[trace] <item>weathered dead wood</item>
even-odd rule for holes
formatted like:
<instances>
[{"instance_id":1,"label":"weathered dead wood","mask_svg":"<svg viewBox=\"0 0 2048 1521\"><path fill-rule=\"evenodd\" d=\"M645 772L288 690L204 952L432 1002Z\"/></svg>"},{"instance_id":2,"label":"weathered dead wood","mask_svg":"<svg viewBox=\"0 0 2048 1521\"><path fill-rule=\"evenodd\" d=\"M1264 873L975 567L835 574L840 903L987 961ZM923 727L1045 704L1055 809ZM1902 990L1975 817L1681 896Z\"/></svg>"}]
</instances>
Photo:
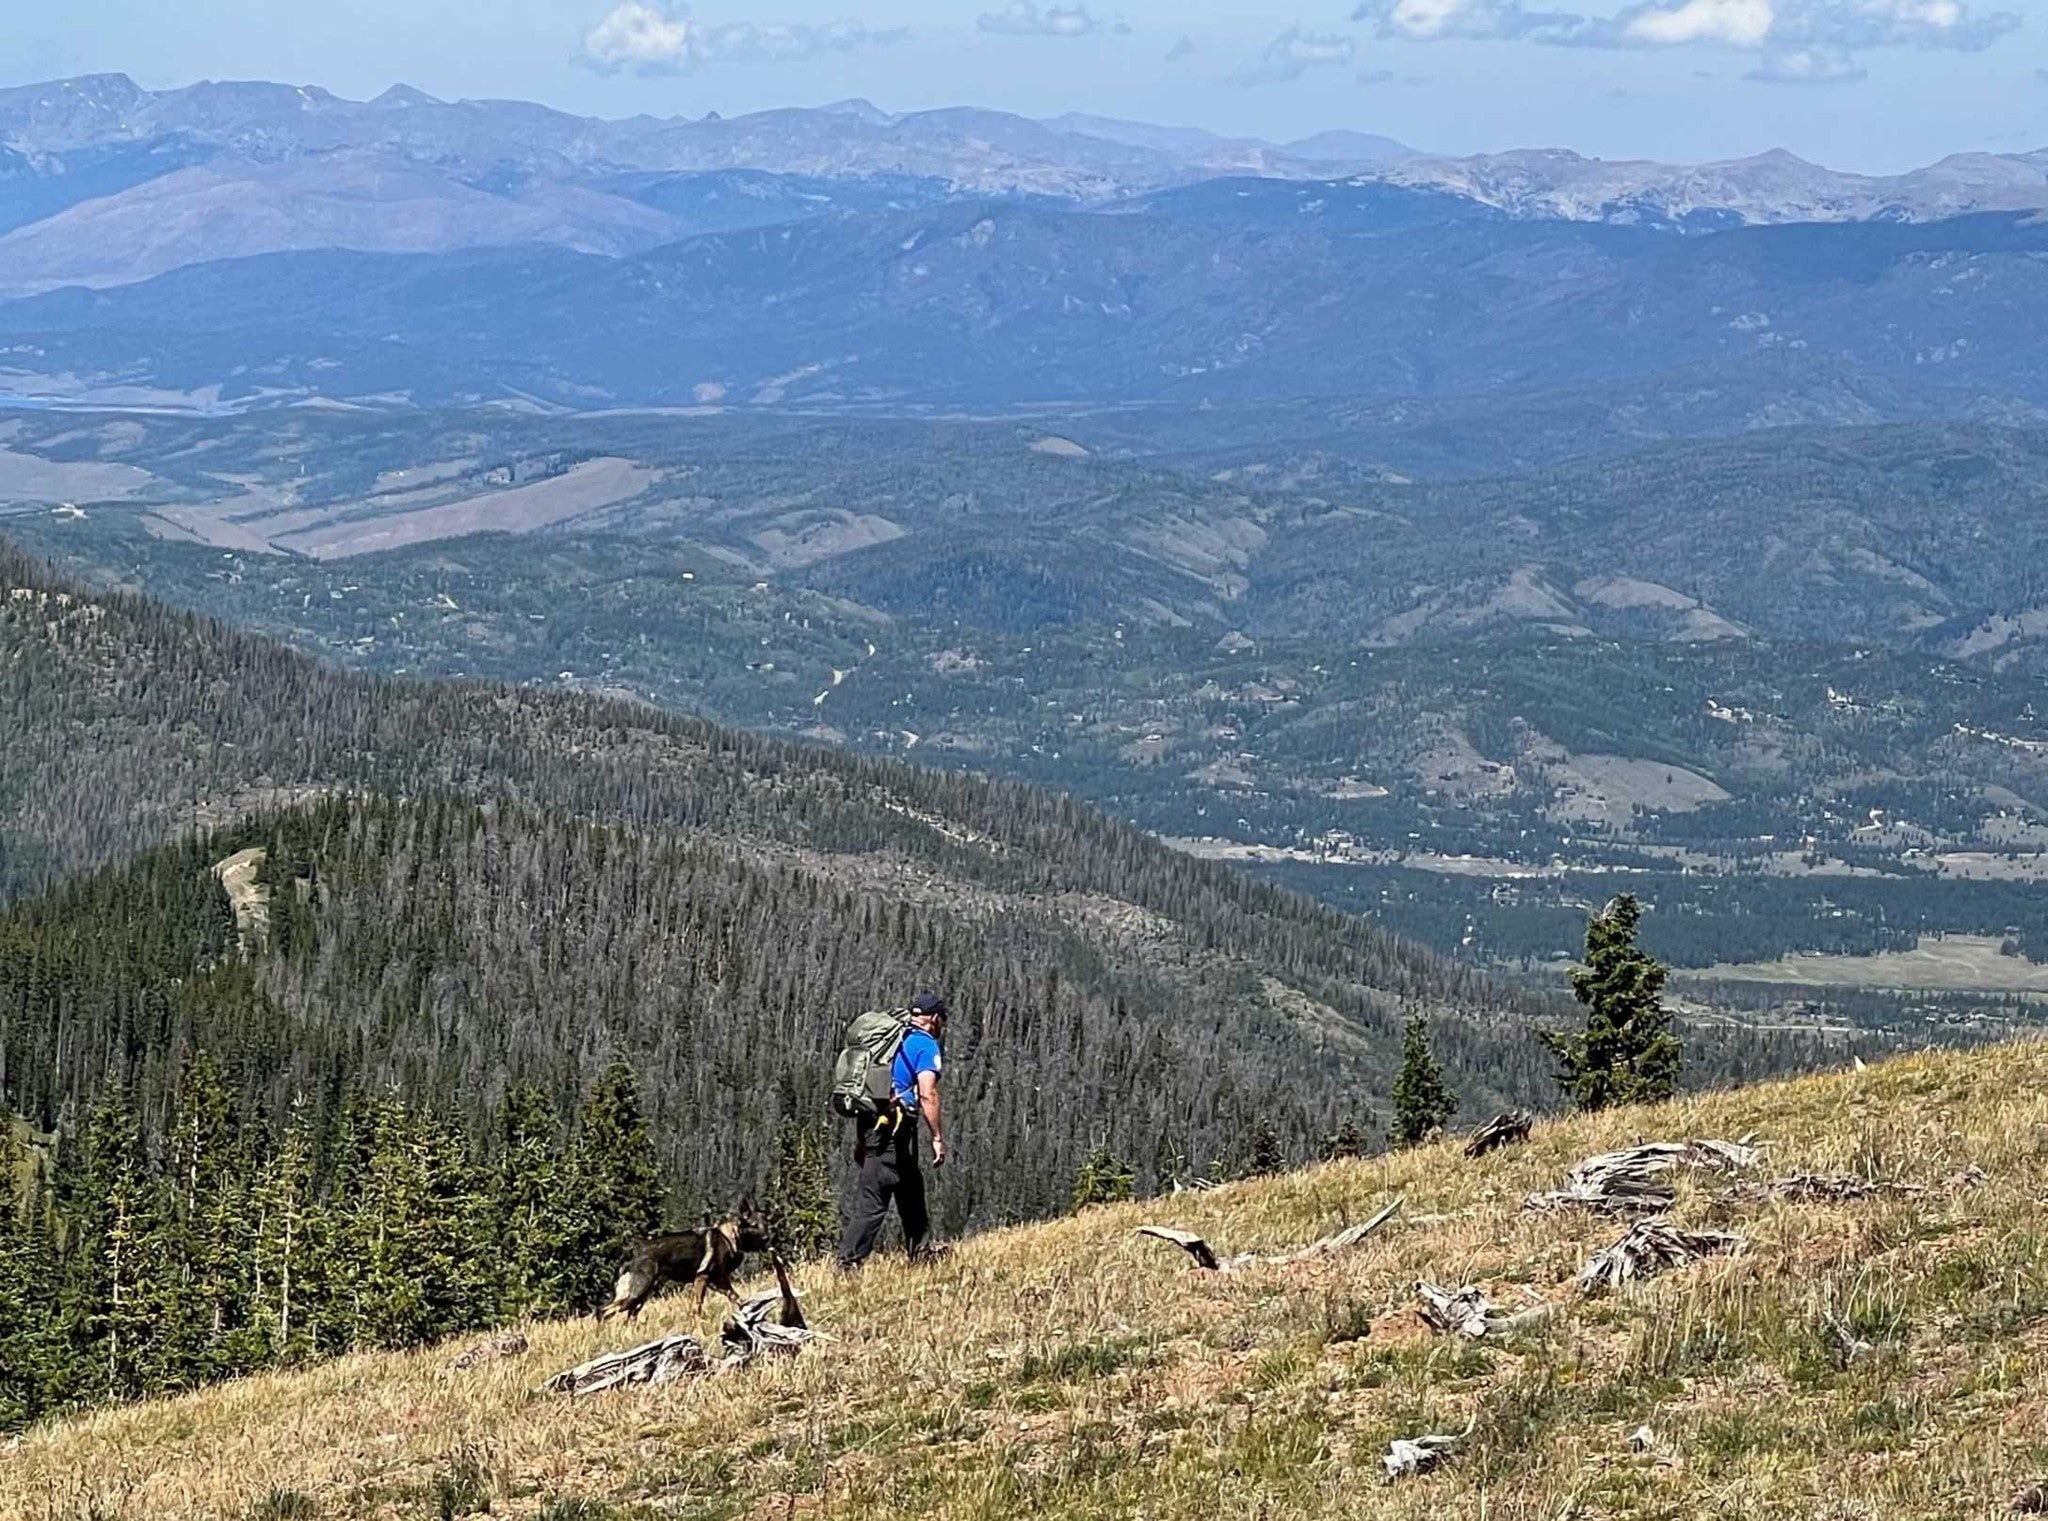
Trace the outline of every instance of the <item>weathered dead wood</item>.
<instances>
[{"instance_id":1,"label":"weathered dead wood","mask_svg":"<svg viewBox=\"0 0 2048 1521\"><path fill-rule=\"evenodd\" d=\"M1745 1242L1739 1237L1724 1233L1683 1229L1661 1217L1637 1221L1622 1238L1590 1259L1578 1277L1579 1288L1589 1293L1618 1286L1712 1255L1739 1251Z\"/></svg>"},{"instance_id":2,"label":"weathered dead wood","mask_svg":"<svg viewBox=\"0 0 2048 1521\"><path fill-rule=\"evenodd\" d=\"M1425 1321L1438 1331L1477 1339L1485 1336L1498 1309L1478 1287L1469 1284L1450 1291L1424 1279L1416 1284L1417 1293L1423 1303L1422 1315Z\"/></svg>"},{"instance_id":3,"label":"weathered dead wood","mask_svg":"<svg viewBox=\"0 0 2048 1521\"><path fill-rule=\"evenodd\" d=\"M1476 1415L1462 1432L1454 1434L1427 1434L1413 1438L1393 1440L1382 1460L1386 1483L1390 1483L1403 1476L1420 1473L1437 1464L1470 1435L1476 1425Z\"/></svg>"},{"instance_id":4,"label":"weathered dead wood","mask_svg":"<svg viewBox=\"0 0 2048 1521\"><path fill-rule=\"evenodd\" d=\"M605 1354L554 1376L544 1386L548 1391L580 1395L594 1393L628 1384L658 1384L707 1371L708 1365L703 1345L695 1336L679 1335L654 1340L619 1352Z\"/></svg>"},{"instance_id":5,"label":"weathered dead wood","mask_svg":"<svg viewBox=\"0 0 2048 1521\"><path fill-rule=\"evenodd\" d=\"M1716 1192L1712 1201L1716 1206L1780 1199L1796 1202L1846 1202L1881 1195L1912 1196L1925 1192L1921 1186L1894 1182L1869 1180L1847 1175L1792 1174L1768 1180L1735 1185Z\"/></svg>"},{"instance_id":6,"label":"weathered dead wood","mask_svg":"<svg viewBox=\"0 0 2048 1521\"><path fill-rule=\"evenodd\" d=\"M1514 1111L1497 1115L1479 1128L1468 1141L1462 1152L1466 1157L1475 1159L1506 1146L1526 1142L1529 1138L1534 1118L1528 1112Z\"/></svg>"},{"instance_id":7,"label":"weathered dead wood","mask_svg":"<svg viewBox=\"0 0 2048 1521\"><path fill-rule=\"evenodd\" d=\"M1186 1251L1198 1270L1229 1272L1256 1265L1279 1265L1313 1259L1354 1248L1385 1225L1402 1207L1403 1199L1396 1198L1367 1220L1313 1242L1293 1252L1269 1256L1242 1254L1226 1259L1220 1258L1212 1245L1200 1235L1175 1227L1153 1224L1136 1227L1134 1234L1168 1242Z\"/></svg>"},{"instance_id":8,"label":"weathered dead wood","mask_svg":"<svg viewBox=\"0 0 2048 1521\"><path fill-rule=\"evenodd\" d=\"M1605 1213L1664 1213L1676 1200L1668 1181L1670 1174L1683 1167L1729 1172L1756 1164L1762 1151L1746 1139L1736 1142L1696 1138L1681 1142L1654 1143L1586 1158L1572 1169L1562 1190L1532 1193L1525 1200L1525 1207L1534 1210L1587 1209Z\"/></svg>"},{"instance_id":9,"label":"weathered dead wood","mask_svg":"<svg viewBox=\"0 0 2048 1521\"><path fill-rule=\"evenodd\" d=\"M778 1287L753 1295L736 1309L721 1331L721 1343L727 1353L720 1365L721 1370L739 1367L758 1355L769 1353L792 1354L819 1336L808 1325L784 1264L778 1258L774 1264ZM770 1312L777 1312L777 1320L769 1321Z\"/></svg>"},{"instance_id":10,"label":"weathered dead wood","mask_svg":"<svg viewBox=\"0 0 2048 1521\"><path fill-rule=\"evenodd\" d=\"M629 1384L657 1384L688 1376L731 1371L766 1353L792 1354L823 1335L809 1327L783 1261L774 1260L777 1287L756 1294L739 1305L720 1332L721 1360L713 1366L700 1339L685 1335L662 1338L619 1352L606 1354L552 1377L544 1387L549 1391L583 1395Z\"/></svg>"},{"instance_id":11,"label":"weathered dead wood","mask_svg":"<svg viewBox=\"0 0 2048 1521\"><path fill-rule=\"evenodd\" d=\"M1434 1329L1449 1334L1460 1334L1474 1339L1539 1323L1555 1312L1556 1306L1539 1303L1521 1311L1509 1312L1489 1300L1482 1289L1469 1284L1450 1291L1424 1280L1416 1284L1418 1297L1423 1301L1421 1318Z\"/></svg>"},{"instance_id":12,"label":"weathered dead wood","mask_svg":"<svg viewBox=\"0 0 2048 1521\"><path fill-rule=\"evenodd\" d=\"M470 1346L448 1362L443 1369L444 1375L467 1371L488 1362L500 1360L521 1354L528 1350L528 1339L519 1331L505 1331Z\"/></svg>"},{"instance_id":13,"label":"weathered dead wood","mask_svg":"<svg viewBox=\"0 0 2048 1521\"><path fill-rule=\"evenodd\" d=\"M1277 1262L1288 1262L1304 1260L1350 1249L1357 1246L1384 1226L1402 1207L1404 1199L1398 1196L1367 1220L1312 1243L1292 1253L1266 1260Z\"/></svg>"},{"instance_id":14,"label":"weathered dead wood","mask_svg":"<svg viewBox=\"0 0 2048 1521\"><path fill-rule=\"evenodd\" d=\"M1197 1269L1211 1271L1221 1271L1221 1264L1214 1250L1204 1238L1196 1234L1173 1227L1147 1224L1137 1228L1135 1234L1161 1240L1180 1247L1188 1254Z\"/></svg>"}]
</instances>

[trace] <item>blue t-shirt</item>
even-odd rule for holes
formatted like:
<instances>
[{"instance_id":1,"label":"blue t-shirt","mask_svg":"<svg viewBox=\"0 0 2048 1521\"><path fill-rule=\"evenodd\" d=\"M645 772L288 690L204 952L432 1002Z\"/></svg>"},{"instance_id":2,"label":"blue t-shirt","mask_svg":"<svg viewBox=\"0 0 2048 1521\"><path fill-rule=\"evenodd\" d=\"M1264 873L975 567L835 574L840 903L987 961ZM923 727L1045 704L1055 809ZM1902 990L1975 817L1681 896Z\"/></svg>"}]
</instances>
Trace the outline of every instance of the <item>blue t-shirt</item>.
<instances>
[{"instance_id":1,"label":"blue t-shirt","mask_svg":"<svg viewBox=\"0 0 2048 1521\"><path fill-rule=\"evenodd\" d=\"M916 1109L917 1077L924 1072L940 1073L942 1065L942 1051L938 1040L928 1032L912 1027L906 1034L892 1065L894 1091L898 1102L906 1109Z\"/></svg>"}]
</instances>

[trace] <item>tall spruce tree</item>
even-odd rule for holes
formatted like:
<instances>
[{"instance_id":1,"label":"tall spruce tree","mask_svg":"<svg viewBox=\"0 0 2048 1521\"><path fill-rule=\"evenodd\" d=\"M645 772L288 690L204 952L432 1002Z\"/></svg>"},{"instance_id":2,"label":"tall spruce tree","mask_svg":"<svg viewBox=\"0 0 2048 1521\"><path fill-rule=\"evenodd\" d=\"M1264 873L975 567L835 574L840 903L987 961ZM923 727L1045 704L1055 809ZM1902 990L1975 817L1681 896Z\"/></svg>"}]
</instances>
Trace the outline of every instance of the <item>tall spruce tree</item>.
<instances>
[{"instance_id":1,"label":"tall spruce tree","mask_svg":"<svg viewBox=\"0 0 2048 1521\"><path fill-rule=\"evenodd\" d=\"M259 1360L291 1364L310 1357L316 1348L314 1307L322 1302L326 1212L315 1202L313 1180L313 1141L303 1099L295 1101L282 1133L262 1161L251 1188L249 1327L260 1349Z\"/></svg>"},{"instance_id":2,"label":"tall spruce tree","mask_svg":"<svg viewBox=\"0 0 2048 1521\"><path fill-rule=\"evenodd\" d=\"M494 1191L503 1270L499 1314L502 1319L563 1315L583 1308L580 1299L586 1266L575 1257L586 1231L587 1210L571 1180L563 1150L561 1123L536 1086L516 1083L507 1089L499 1111L499 1146Z\"/></svg>"},{"instance_id":3,"label":"tall spruce tree","mask_svg":"<svg viewBox=\"0 0 2048 1521\"><path fill-rule=\"evenodd\" d=\"M659 1230L666 1206L648 1128L641 1112L636 1071L623 1057L614 1057L586 1095L570 1160L574 1186L588 1209L588 1225L577 1259L585 1265L579 1301L589 1305L600 1301L631 1240Z\"/></svg>"},{"instance_id":4,"label":"tall spruce tree","mask_svg":"<svg viewBox=\"0 0 2048 1521\"><path fill-rule=\"evenodd\" d=\"M146 1172L137 1120L126 1087L111 1082L90 1118L84 1141L82 1163L65 1200L64 1238L70 1245L59 1303L62 1332L71 1354L58 1397L92 1401L137 1398L153 1387L162 1293L163 1239L158 1216L159 1190Z\"/></svg>"},{"instance_id":5,"label":"tall spruce tree","mask_svg":"<svg viewBox=\"0 0 2048 1521\"><path fill-rule=\"evenodd\" d=\"M31 1211L40 1209L40 1187L30 1180L28 1157L9 1118L0 1113L0 1433L23 1426L41 1414L48 1354L48 1306L55 1286L49 1276L49 1266L37 1248L36 1221Z\"/></svg>"},{"instance_id":6,"label":"tall spruce tree","mask_svg":"<svg viewBox=\"0 0 2048 1521\"><path fill-rule=\"evenodd\" d=\"M1584 1030L1569 1034L1544 1033L1539 1037L1559 1061L1558 1082L1568 1098L1581 1110L1598 1110L1616 1104L1664 1100L1674 1094L1682 1048L1660 996L1668 971L1636 945L1642 910L1633 895L1623 893L1588 921L1584 966L1570 975L1574 995L1587 1011Z\"/></svg>"},{"instance_id":7,"label":"tall spruce tree","mask_svg":"<svg viewBox=\"0 0 2048 1521\"><path fill-rule=\"evenodd\" d=\"M1403 1046L1403 1062L1392 1090L1393 1111L1392 1142L1398 1148L1418 1145L1443 1126L1456 1111L1457 1099L1444 1084L1442 1068L1433 1055L1425 1019L1416 1013L1406 1023Z\"/></svg>"}]
</instances>

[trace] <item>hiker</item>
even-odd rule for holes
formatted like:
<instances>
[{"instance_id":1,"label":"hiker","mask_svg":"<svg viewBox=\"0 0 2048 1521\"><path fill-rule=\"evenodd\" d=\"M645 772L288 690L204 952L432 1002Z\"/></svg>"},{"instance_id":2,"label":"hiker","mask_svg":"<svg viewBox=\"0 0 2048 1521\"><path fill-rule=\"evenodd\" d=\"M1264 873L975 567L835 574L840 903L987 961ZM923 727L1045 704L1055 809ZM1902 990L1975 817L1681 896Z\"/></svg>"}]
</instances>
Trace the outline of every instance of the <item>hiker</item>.
<instances>
[{"instance_id":1,"label":"hiker","mask_svg":"<svg viewBox=\"0 0 2048 1521\"><path fill-rule=\"evenodd\" d=\"M888 1097L868 1113L859 1113L855 1157L859 1170L856 1199L839 1248L840 1267L855 1269L874 1251L893 1197L902 1223L906 1251L913 1261L937 1255L944 1249L929 1244L929 1220L924 1179L918 1153L919 1118L929 1129L932 1165L942 1169L946 1154L939 1090L944 1032L949 1011L943 998L924 992L909 1005L902 1034L889 1065Z\"/></svg>"}]
</instances>

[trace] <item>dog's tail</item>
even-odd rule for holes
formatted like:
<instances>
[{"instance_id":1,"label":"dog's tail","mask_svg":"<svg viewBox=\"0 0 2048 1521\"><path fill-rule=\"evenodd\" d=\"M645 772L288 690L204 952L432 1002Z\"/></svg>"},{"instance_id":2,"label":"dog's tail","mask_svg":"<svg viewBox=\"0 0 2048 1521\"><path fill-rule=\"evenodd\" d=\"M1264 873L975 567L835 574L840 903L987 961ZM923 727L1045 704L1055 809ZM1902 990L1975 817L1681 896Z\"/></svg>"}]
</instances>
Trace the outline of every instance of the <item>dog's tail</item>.
<instances>
[{"instance_id":1,"label":"dog's tail","mask_svg":"<svg viewBox=\"0 0 2048 1521\"><path fill-rule=\"evenodd\" d=\"M596 1311L596 1320L603 1321L620 1314L634 1315L653 1287L653 1274L639 1268L630 1268L619 1276L615 1285L613 1299Z\"/></svg>"}]
</instances>

